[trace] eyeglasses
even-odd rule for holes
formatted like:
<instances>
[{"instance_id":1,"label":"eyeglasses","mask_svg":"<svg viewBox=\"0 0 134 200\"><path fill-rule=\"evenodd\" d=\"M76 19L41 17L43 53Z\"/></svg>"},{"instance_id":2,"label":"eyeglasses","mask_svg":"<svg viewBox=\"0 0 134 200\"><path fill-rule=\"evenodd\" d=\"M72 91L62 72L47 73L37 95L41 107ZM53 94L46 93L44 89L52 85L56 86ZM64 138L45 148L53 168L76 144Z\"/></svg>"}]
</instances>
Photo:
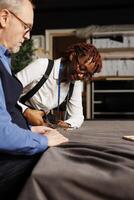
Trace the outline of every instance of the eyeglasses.
<instances>
[{"instance_id":1,"label":"eyeglasses","mask_svg":"<svg viewBox=\"0 0 134 200\"><path fill-rule=\"evenodd\" d=\"M81 64L78 57L77 58L76 56L78 65L76 71L76 72L80 74L83 74L83 79L86 80L91 80L93 75L94 75L95 72L96 74L96 67L94 71L91 71L87 70L86 64L88 63L88 65L90 65L94 64L92 61L92 59L89 59L89 58L84 61L85 62Z\"/></svg>"},{"instance_id":2,"label":"eyeglasses","mask_svg":"<svg viewBox=\"0 0 134 200\"><path fill-rule=\"evenodd\" d=\"M26 34L32 30L32 27L28 24L26 23L21 19L13 12L9 10L8 10L14 17L22 23L25 31L25 35Z\"/></svg>"}]
</instances>

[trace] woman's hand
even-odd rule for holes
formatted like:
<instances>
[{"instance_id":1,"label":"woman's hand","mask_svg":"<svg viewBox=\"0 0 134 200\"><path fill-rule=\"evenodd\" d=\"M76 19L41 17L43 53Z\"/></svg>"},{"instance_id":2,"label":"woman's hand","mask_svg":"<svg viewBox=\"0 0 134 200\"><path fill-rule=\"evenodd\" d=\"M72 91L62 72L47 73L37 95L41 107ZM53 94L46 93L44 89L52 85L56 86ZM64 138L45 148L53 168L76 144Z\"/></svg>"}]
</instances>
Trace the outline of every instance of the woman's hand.
<instances>
[{"instance_id":1,"label":"woman's hand","mask_svg":"<svg viewBox=\"0 0 134 200\"><path fill-rule=\"evenodd\" d=\"M64 128L68 128L72 126L70 124L65 122L61 120L59 120L57 124L58 126Z\"/></svg>"},{"instance_id":2,"label":"woman's hand","mask_svg":"<svg viewBox=\"0 0 134 200\"><path fill-rule=\"evenodd\" d=\"M37 126L45 125L45 123L43 119L43 117L45 114L45 112L41 110L36 110L28 108L24 111L24 113L23 114L26 119L30 125Z\"/></svg>"}]
</instances>

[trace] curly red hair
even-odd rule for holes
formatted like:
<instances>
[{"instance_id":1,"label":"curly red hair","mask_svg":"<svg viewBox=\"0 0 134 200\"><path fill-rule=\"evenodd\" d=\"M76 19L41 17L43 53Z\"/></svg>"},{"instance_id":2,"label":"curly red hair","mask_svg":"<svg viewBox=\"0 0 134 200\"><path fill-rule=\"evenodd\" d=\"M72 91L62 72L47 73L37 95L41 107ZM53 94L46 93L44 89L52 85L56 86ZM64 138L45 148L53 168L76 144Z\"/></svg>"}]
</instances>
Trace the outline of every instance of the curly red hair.
<instances>
[{"instance_id":1,"label":"curly red hair","mask_svg":"<svg viewBox=\"0 0 134 200\"><path fill-rule=\"evenodd\" d=\"M100 72L102 68L102 61L101 56L99 52L96 47L93 44L82 42L79 43L77 43L72 45L67 48L64 55L64 59L67 60L68 60L71 54L74 53L75 53L77 57L80 57L88 55L90 59L91 57L92 59L92 61L90 62L95 63L95 73L98 72Z\"/></svg>"}]
</instances>

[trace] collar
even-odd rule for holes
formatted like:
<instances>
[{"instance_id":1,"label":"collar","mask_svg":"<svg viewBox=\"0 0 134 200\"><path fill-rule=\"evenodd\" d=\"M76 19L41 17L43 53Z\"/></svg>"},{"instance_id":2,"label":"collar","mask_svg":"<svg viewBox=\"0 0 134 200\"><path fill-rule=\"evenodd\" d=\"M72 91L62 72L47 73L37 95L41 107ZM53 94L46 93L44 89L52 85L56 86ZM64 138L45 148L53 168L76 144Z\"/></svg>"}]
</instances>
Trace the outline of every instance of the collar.
<instances>
[{"instance_id":1,"label":"collar","mask_svg":"<svg viewBox=\"0 0 134 200\"><path fill-rule=\"evenodd\" d=\"M4 53L8 50L2 45L0 45L0 57L4 57L2 56L6 54Z\"/></svg>"},{"instance_id":2,"label":"collar","mask_svg":"<svg viewBox=\"0 0 134 200\"><path fill-rule=\"evenodd\" d=\"M0 45L0 58L4 65L4 66L9 73L11 74L11 55L8 50L7 48L6 48L2 45Z\"/></svg>"},{"instance_id":3,"label":"collar","mask_svg":"<svg viewBox=\"0 0 134 200\"><path fill-rule=\"evenodd\" d=\"M1 57L5 56L8 60L9 59L11 58L11 54L7 48L2 45L0 45L0 57Z\"/></svg>"},{"instance_id":4,"label":"collar","mask_svg":"<svg viewBox=\"0 0 134 200\"><path fill-rule=\"evenodd\" d=\"M11 54L7 48L4 54L6 57L10 59L11 58Z\"/></svg>"}]
</instances>

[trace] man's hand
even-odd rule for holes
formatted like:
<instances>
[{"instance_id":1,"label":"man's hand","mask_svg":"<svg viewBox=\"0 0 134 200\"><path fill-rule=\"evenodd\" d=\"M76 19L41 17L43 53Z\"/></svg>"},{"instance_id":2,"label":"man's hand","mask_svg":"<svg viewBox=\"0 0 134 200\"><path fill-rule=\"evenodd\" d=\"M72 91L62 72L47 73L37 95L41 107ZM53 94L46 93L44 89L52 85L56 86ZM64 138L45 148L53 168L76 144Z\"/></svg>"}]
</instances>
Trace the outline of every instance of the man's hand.
<instances>
[{"instance_id":1,"label":"man's hand","mask_svg":"<svg viewBox=\"0 0 134 200\"><path fill-rule=\"evenodd\" d=\"M48 145L49 147L58 145L62 143L68 142L69 141L68 138L65 137L61 134L55 129L53 129L48 127L42 126L34 126L30 129L34 132L37 132L42 134L48 138Z\"/></svg>"},{"instance_id":2,"label":"man's hand","mask_svg":"<svg viewBox=\"0 0 134 200\"><path fill-rule=\"evenodd\" d=\"M48 146L50 147L58 145L62 143L68 142L69 141L68 138L65 137L61 134L55 129L50 130L52 131L46 131L46 133L44 134L48 139Z\"/></svg>"},{"instance_id":3,"label":"man's hand","mask_svg":"<svg viewBox=\"0 0 134 200\"><path fill-rule=\"evenodd\" d=\"M31 129L32 132L37 132L41 134L45 134L46 132L54 130L54 129L51 128L46 126L32 126Z\"/></svg>"},{"instance_id":4,"label":"man's hand","mask_svg":"<svg viewBox=\"0 0 134 200\"><path fill-rule=\"evenodd\" d=\"M61 120L59 120L57 124L59 127L65 128L69 128L70 126L71 125Z\"/></svg>"},{"instance_id":5,"label":"man's hand","mask_svg":"<svg viewBox=\"0 0 134 200\"><path fill-rule=\"evenodd\" d=\"M43 117L45 114L45 112L44 111L36 110L28 108L28 109L25 110L23 114L26 119L29 123L29 124L37 126L45 125L45 123L43 119Z\"/></svg>"}]
</instances>

